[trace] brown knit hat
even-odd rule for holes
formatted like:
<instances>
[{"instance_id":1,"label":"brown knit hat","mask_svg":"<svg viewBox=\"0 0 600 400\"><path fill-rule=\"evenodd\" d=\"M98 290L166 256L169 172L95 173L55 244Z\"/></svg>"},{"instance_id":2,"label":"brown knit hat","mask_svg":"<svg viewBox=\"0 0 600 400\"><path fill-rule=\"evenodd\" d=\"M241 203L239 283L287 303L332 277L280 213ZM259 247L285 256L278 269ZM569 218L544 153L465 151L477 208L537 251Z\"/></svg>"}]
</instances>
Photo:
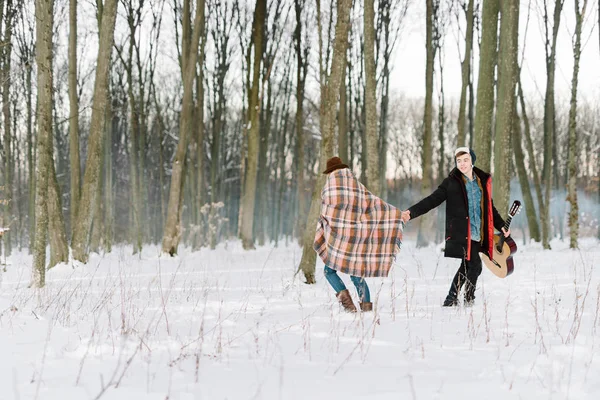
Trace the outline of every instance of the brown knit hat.
<instances>
[{"instance_id":1,"label":"brown knit hat","mask_svg":"<svg viewBox=\"0 0 600 400\"><path fill-rule=\"evenodd\" d=\"M327 160L327 166L325 170L324 169L323 174L328 174L338 169L349 168L349 166L343 163L340 157L335 156Z\"/></svg>"}]
</instances>

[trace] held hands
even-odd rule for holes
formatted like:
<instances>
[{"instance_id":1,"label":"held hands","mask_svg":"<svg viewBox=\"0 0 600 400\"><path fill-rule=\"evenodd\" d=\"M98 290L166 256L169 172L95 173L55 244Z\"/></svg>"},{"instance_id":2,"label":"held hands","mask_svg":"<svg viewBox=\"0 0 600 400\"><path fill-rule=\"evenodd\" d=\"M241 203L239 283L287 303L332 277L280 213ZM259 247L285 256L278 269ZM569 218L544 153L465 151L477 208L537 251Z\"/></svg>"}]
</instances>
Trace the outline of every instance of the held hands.
<instances>
[{"instance_id":1,"label":"held hands","mask_svg":"<svg viewBox=\"0 0 600 400\"><path fill-rule=\"evenodd\" d=\"M406 210L401 212L401 220L406 224L410 219L410 211L408 210Z\"/></svg>"},{"instance_id":2,"label":"held hands","mask_svg":"<svg viewBox=\"0 0 600 400\"><path fill-rule=\"evenodd\" d=\"M401 219L405 224L411 219L409 210L406 210L401 212ZM505 237L511 236L510 235L511 232L510 229L506 230L503 226L502 231Z\"/></svg>"}]
</instances>

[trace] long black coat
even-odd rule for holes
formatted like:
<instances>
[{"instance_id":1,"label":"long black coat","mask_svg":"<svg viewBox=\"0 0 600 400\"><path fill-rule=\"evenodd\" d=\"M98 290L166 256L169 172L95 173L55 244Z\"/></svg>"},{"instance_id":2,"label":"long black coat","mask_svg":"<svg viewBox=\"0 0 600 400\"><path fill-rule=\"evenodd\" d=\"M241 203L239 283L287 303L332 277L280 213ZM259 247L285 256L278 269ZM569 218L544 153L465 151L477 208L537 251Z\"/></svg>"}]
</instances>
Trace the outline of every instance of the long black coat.
<instances>
[{"instance_id":1,"label":"long black coat","mask_svg":"<svg viewBox=\"0 0 600 400\"><path fill-rule=\"evenodd\" d=\"M433 193L408 209L412 220L439 206L442 202L446 201L445 245L444 256L454 258L470 258L471 232L469 218L466 187L461 172L455 167ZM494 206L491 197L491 190L492 179L490 175L474 166L474 173L480 178L482 187L482 212L481 251L490 256L492 252L494 227L500 231L505 222Z\"/></svg>"}]
</instances>

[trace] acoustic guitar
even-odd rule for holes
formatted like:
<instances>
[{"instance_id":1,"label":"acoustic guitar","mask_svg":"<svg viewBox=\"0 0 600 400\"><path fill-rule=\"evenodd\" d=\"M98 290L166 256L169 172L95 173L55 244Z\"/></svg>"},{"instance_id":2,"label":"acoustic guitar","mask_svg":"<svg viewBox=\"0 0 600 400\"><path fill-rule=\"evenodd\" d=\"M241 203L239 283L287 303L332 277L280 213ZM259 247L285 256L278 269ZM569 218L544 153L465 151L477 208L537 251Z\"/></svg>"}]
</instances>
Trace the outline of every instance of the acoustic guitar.
<instances>
[{"instance_id":1,"label":"acoustic guitar","mask_svg":"<svg viewBox=\"0 0 600 400\"><path fill-rule=\"evenodd\" d=\"M490 259L485 253L480 253L481 258L488 269L495 275L500 278L505 278L513 272L514 268L514 262L512 256L517 252L517 245L511 237L505 237L502 232L499 234L494 235L493 255L493 259ZM515 200L511 206L504 226L505 230L509 229L512 219L521 210L521 201Z\"/></svg>"}]
</instances>

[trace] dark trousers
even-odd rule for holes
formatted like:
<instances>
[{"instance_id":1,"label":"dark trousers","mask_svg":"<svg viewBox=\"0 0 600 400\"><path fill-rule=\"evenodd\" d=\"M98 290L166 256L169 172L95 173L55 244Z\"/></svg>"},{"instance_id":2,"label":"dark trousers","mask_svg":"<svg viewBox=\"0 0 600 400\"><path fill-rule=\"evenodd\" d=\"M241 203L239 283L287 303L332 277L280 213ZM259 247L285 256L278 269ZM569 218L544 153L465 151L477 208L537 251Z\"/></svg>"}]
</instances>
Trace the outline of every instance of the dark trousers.
<instances>
[{"instance_id":1,"label":"dark trousers","mask_svg":"<svg viewBox=\"0 0 600 400\"><path fill-rule=\"evenodd\" d=\"M482 271L482 263L479 255L480 247L480 242L475 241L471 241L470 260L466 260L466 255L462 260L461 264L454 277L449 291L448 298L453 299L457 299L459 293L462 287L465 286L465 300L471 301L476 297L474 296L477 280Z\"/></svg>"}]
</instances>

